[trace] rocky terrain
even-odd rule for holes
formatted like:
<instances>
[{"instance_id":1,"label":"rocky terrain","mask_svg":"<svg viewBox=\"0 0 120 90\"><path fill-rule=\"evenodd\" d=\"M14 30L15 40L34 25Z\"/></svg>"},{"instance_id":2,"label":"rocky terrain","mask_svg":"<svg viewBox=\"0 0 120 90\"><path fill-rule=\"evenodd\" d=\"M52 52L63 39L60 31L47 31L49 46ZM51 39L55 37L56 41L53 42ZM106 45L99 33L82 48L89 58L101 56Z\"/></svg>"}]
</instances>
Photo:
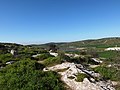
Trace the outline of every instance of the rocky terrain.
<instances>
[{"instance_id":1,"label":"rocky terrain","mask_svg":"<svg viewBox=\"0 0 120 90\"><path fill-rule=\"evenodd\" d=\"M47 46L50 48L43 48L35 46L25 46L13 44L1 44L0 49L0 71L1 69L0 76L0 89L2 86L2 90L10 90L9 88L14 88L12 89L13 90L19 87L20 87L25 90L27 90L25 88L29 86L30 90L31 90L31 86L32 87L36 88L36 82L38 83L37 88L41 85L41 89L40 90L119 90L120 84L120 62L119 64L120 59L120 55L119 51L113 50L115 51L106 51L105 49L110 46L108 45L98 47L97 43L94 47L94 45L95 41L89 41L93 43L87 47L83 47L77 48L76 46L74 52L70 50L70 51L65 49L65 51L62 51L60 47L55 45L51 45ZM120 45L115 43L111 46L118 45L118 46ZM118 40L120 38L115 38L114 41ZM9 87L6 85L8 84L12 85ZM113 41L113 38L108 41ZM27 71L30 70L29 75ZM23 85L23 87L19 86L19 85ZM39 73L34 73L37 71ZM21 78L18 78L18 74L19 76ZM16 88L16 83L18 86ZM39 90L37 89L35 89L33 90ZM89 42L88 40L86 43ZM73 43L72 46L74 46ZM40 79L43 78L43 80ZM70 47L71 49L71 44ZM75 50L77 49L78 51ZM33 70L30 69L32 68ZM20 73L23 72L25 73ZM58 82L60 83L55 83Z\"/></svg>"},{"instance_id":2,"label":"rocky terrain","mask_svg":"<svg viewBox=\"0 0 120 90\"><path fill-rule=\"evenodd\" d=\"M72 89L70 90L115 90L113 87L113 85L111 81L110 80L108 81L101 81L103 80L99 81L97 81L92 77L96 77L96 78L100 76L100 74L98 73L96 73L93 71L88 70L81 65L82 64L78 64L66 62L61 64L60 64L50 67L45 68L42 70L47 71L51 70L54 71L58 71L58 72L61 76L61 80L67 85ZM79 73L84 73L90 76L89 80L88 78L84 78L83 82L78 82L76 81L77 77L75 76ZM72 79L68 77L73 77Z\"/></svg>"}]
</instances>

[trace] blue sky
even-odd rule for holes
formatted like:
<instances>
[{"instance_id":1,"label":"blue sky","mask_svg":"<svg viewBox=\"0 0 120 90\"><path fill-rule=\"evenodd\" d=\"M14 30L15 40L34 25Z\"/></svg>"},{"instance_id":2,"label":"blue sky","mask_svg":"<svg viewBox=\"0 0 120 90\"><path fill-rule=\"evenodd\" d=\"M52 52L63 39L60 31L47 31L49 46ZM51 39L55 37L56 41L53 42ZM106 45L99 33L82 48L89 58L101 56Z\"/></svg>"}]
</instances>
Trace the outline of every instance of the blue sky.
<instances>
[{"instance_id":1,"label":"blue sky","mask_svg":"<svg viewBox=\"0 0 120 90\"><path fill-rule=\"evenodd\" d=\"M62 42L66 41L70 42L71 41L75 41L87 39L101 38L106 37L116 37L120 36L120 0L0 0L0 41L5 42L13 42L26 44L35 43L57 42Z\"/></svg>"}]
</instances>

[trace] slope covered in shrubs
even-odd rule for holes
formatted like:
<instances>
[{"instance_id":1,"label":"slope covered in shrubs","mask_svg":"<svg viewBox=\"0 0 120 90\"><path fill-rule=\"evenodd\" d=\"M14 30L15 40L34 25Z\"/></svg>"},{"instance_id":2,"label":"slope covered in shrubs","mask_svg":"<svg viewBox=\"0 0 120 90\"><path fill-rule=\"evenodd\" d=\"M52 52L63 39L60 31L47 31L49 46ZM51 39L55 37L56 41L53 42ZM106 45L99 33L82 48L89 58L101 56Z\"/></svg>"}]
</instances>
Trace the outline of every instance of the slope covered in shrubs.
<instances>
[{"instance_id":1,"label":"slope covered in shrubs","mask_svg":"<svg viewBox=\"0 0 120 90\"><path fill-rule=\"evenodd\" d=\"M36 62L29 59L25 59L27 60L22 60L15 63L11 65L6 66L6 68L1 69L0 72L0 89L5 90L63 90L64 88L62 82L58 79L60 79L60 76L56 73L51 71L47 72L43 72L42 70L44 66L41 64L37 64Z\"/></svg>"}]
</instances>

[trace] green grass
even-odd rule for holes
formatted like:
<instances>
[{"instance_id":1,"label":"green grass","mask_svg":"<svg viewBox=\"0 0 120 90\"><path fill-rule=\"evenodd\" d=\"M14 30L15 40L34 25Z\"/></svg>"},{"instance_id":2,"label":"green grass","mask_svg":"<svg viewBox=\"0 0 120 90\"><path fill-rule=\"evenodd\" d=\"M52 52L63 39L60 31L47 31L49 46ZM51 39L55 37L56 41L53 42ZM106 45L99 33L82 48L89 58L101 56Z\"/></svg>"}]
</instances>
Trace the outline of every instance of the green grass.
<instances>
[{"instance_id":1,"label":"green grass","mask_svg":"<svg viewBox=\"0 0 120 90\"><path fill-rule=\"evenodd\" d=\"M84 78L87 78L87 75L82 73L79 73L77 76L76 82L77 81L78 82L82 82Z\"/></svg>"},{"instance_id":2,"label":"green grass","mask_svg":"<svg viewBox=\"0 0 120 90\"><path fill-rule=\"evenodd\" d=\"M110 59L108 58L113 58L117 56L115 55L119 54L115 51L105 51L103 52L98 52L99 56L100 57Z\"/></svg>"},{"instance_id":3,"label":"green grass","mask_svg":"<svg viewBox=\"0 0 120 90\"><path fill-rule=\"evenodd\" d=\"M105 79L104 80L106 79L107 80L111 79L109 80L114 81L120 82L120 70L116 70L118 69L112 67L110 68L102 66L95 68L94 71L99 73L103 76L101 77ZM115 85L115 89L117 90L120 90L120 85L119 83L116 87Z\"/></svg>"},{"instance_id":4,"label":"green grass","mask_svg":"<svg viewBox=\"0 0 120 90\"><path fill-rule=\"evenodd\" d=\"M62 63L62 61L60 57L50 57L46 59L45 59L43 63L45 66L51 66Z\"/></svg>"},{"instance_id":5,"label":"green grass","mask_svg":"<svg viewBox=\"0 0 120 90\"><path fill-rule=\"evenodd\" d=\"M120 70L118 70L115 68L111 67L111 68L103 66L99 66L99 67L94 68L94 71L100 73L104 79L109 80L109 79L115 81L119 81L120 79L119 75L120 77Z\"/></svg>"}]
</instances>

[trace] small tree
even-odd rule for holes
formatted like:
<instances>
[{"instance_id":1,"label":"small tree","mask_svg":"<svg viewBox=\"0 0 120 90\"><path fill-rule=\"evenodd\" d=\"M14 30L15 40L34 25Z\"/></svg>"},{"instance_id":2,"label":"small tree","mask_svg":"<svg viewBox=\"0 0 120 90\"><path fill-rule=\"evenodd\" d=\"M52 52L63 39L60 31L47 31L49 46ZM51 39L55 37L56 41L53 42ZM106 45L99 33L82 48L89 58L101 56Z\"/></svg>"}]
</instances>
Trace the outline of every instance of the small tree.
<instances>
[{"instance_id":1,"label":"small tree","mask_svg":"<svg viewBox=\"0 0 120 90\"><path fill-rule=\"evenodd\" d=\"M89 49L88 51L88 55L89 53L92 57L96 58L100 57L99 56L97 52L96 49Z\"/></svg>"},{"instance_id":2,"label":"small tree","mask_svg":"<svg viewBox=\"0 0 120 90\"><path fill-rule=\"evenodd\" d=\"M58 48L55 44L50 44L49 47L49 51L53 52L57 52Z\"/></svg>"},{"instance_id":3,"label":"small tree","mask_svg":"<svg viewBox=\"0 0 120 90\"><path fill-rule=\"evenodd\" d=\"M70 57L64 54L66 53L62 52L58 52L58 56L62 59L60 60L66 61L70 61Z\"/></svg>"}]
</instances>

